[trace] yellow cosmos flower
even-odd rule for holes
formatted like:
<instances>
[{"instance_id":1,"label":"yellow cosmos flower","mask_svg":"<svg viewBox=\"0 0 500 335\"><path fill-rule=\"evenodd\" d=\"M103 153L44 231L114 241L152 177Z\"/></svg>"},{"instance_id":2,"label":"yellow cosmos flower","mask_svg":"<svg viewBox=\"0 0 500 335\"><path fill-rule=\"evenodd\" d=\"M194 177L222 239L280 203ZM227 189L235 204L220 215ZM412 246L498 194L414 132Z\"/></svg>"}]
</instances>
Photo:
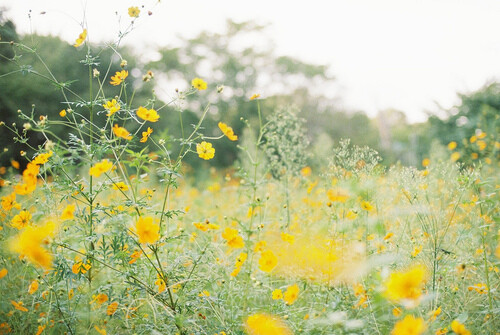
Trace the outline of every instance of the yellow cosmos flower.
<instances>
[{"instance_id":1,"label":"yellow cosmos flower","mask_svg":"<svg viewBox=\"0 0 500 335\"><path fill-rule=\"evenodd\" d=\"M32 216L29 212L30 211L23 210L25 211L22 211L12 219L12 221L11 225L19 230L27 226L31 222Z\"/></svg>"},{"instance_id":2,"label":"yellow cosmos flower","mask_svg":"<svg viewBox=\"0 0 500 335\"><path fill-rule=\"evenodd\" d=\"M160 237L159 232L160 228L158 224L153 222L153 217L140 217L137 221L135 225L136 234L138 235L139 239L139 243L148 243L152 244L158 241Z\"/></svg>"},{"instance_id":3,"label":"yellow cosmos flower","mask_svg":"<svg viewBox=\"0 0 500 335\"><path fill-rule=\"evenodd\" d=\"M393 272L385 283L386 291L386 295L391 301L398 302L403 302L408 301L412 303L418 303L418 300L422 294L423 285L425 284L427 275L426 270L422 265L418 265L404 272Z\"/></svg>"},{"instance_id":4,"label":"yellow cosmos flower","mask_svg":"<svg viewBox=\"0 0 500 335\"><path fill-rule=\"evenodd\" d=\"M63 211L61 215L61 220L70 220L74 218L74 214L75 208L76 208L74 204L68 204Z\"/></svg>"},{"instance_id":5,"label":"yellow cosmos flower","mask_svg":"<svg viewBox=\"0 0 500 335\"><path fill-rule=\"evenodd\" d=\"M299 292L299 288L297 284L295 284L293 285L288 287L284 294L283 299L287 304L287 305L291 305L292 304L297 300Z\"/></svg>"},{"instance_id":6,"label":"yellow cosmos flower","mask_svg":"<svg viewBox=\"0 0 500 335\"><path fill-rule=\"evenodd\" d=\"M28 226L18 235L12 240L11 248L16 252L27 258L30 262L48 269L51 267L52 259L52 255L41 245L46 245L46 240L54 234L56 227L53 222L48 222L42 226Z\"/></svg>"},{"instance_id":7,"label":"yellow cosmos flower","mask_svg":"<svg viewBox=\"0 0 500 335\"><path fill-rule=\"evenodd\" d=\"M276 266L278 261L277 258L274 253L270 250L265 250L267 251L262 252L261 256L259 260L259 269L265 272L271 272Z\"/></svg>"},{"instance_id":8,"label":"yellow cosmos flower","mask_svg":"<svg viewBox=\"0 0 500 335\"><path fill-rule=\"evenodd\" d=\"M151 134L152 134L153 130L149 127L148 127L146 132L142 132L142 138L140 140L141 143L145 143Z\"/></svg>"},{"instance_id":9,"label":"yellow cosmos flower","mask_svg":"<svg viewBox=\"0 0 500 335\"><path fill-rule=\"evenodd\" d=\"M459 320L454 320L451 324L451 328L453 331L455 333L459 335L471 335L471 333L470 331L466 329L465 325L458 321Z\"/></svg>"},{"instance_id":10,"label":"yellow cosmos flower","mask_svg":"<svg viewBox=\"0 0 500 335\"><path fill-rule=\"evenodd\" d=\"M159 278L155 281L155 285L159 286L158 287L158 292L161 293L165 291L166 289L166 284L164 280L160 278Z\"/></svg>"},{"instance_id":11,"label":"yellow cosmos flower","mask_svg":"<svg viewBox=\"0 0 500 335\"><path fill-rule=\"evenodd\" d=\"M249 335L292 335L292 333L285 323L278 317L260 313L258 313L248 317L244 325L246 333Z\"/></svg>"},{"instance_id":12,"label":"yellow cosmos flower","mask_svg":"<svg viewBox=\"0 0 500 335\"><path fill-rule=\"evenodd\" d=\"M47 153L42 153L36 156L32 162L32 163L37 165L41 165L45 164L48 160L53 154L52 150Z\"/></svg>"},{"instance_id":13,"label":"yellow cosmos flower","mask_svg":"<svg viewBox=\"0 0 500 335\"><path fill-rule=\"evenodd\" d=\"M0 279L4 277L8 274L8 270L6 268L2 268L0 271Z\"/></svg>"},{"instance_id":14,"label":"yellow cosmos flower","mask_svg":"<svg viewBox=\"0 0 500 335\"><path fill-rule=\"evenodd\" d=\"M90 270L91 266L90 262L88 261L85 263L84 263L80 260L79 260L73 264L72 268L72 272L75 274L84 274Z\"/></svg>"},{"instance_id":15,"label":"yellow cosmos flower","mask_svg":"<svg viewBox=\"0 0 500 335\"><path fill-rule=\"evenodd\" d=\"M243 252L239 254L239 255L236 259L236 261L235 266L241 268L241 267L246 260L248 256L248 254L244 252Z\"/></svg>"},{"instance_id":16,"label":"yellow cosmos flower","mask_svg":"<svg viewBox=\"0 0 500 335\"><path fill-rule=\"evenodd\" d=\"M136 18L138 17L140 13L140 9L138 7L134 6L128 8L128 15L131 17Z\"/></svg>"},{"instance_id":17,"label":"yellow cosmos flower","mask_svg":"<svg viewBox=\"0 0 500 335\"><path fill-rule=\"evenodd\" d=\"M455 149L457 147L457 143L454 141L450 142L449 142L447 146L450 151Z\"/></svg>"},{"instance_id":18,"label":"yellow cosmos flower","mask_svg":"<svg viewBox=\"0 0 500 335\"><path fill-rule=\"evenodd\" d=\"M39 288L39 284L37 280L35 280L29 285L28 289L28 293L31 295L35 293L38 289Z\"/></svg>"},{"instance_id":19,"label":"yellow cosmos flower","mask_svg":"<svg viewBox=\"0 0 500 335\"><path fill-rule=\"evenodd\" d=\"M123 182L119 181L121 182L114 183L112 188L116 190L120 190L124 192L124 191L128 191L129 189L128 185L127 185Z\"/></svg>"},{"instance_id":20,"label":"yellow cosmos flower","mask_svg":"<svg viewBox=\"0 0 500 335\"><path fill-rule=\"evenodd\" d=\"M11 299L11 304L13 305L15 309L23 312L28 312L28 309L27 308L23 306L23 302L19 301L21 302L12 301Z\"/></svg>"},{"instance_id":21,"label":"yellow cosmos flower","mask_svg":"<svg viewBox=\"0 0 500 335\"><path fill-rule=\"evenodd\" d=\"M119 302L113 302L108 305L106 313L109 316L111 316L115 314L117 310L119 304L117 303Z\"/></svg>"},{"instance_id":22,"label":"yellow cosmos flower","mask_svg":"<svg viewBox=\"0 0 500 335\"><path fill-rule=\"evenodd\" d=\"M114 131L115 136L128 140L130 140L132 139L132 135L123 127L121 127L116 124L115 124L113 128L113 133Z\"/></svg>"},{"instance_id":23,"label":"yellow cosmos flower","mask_svg":"<svg viewBox=\"0 0 500 335\"><path fill-rule=\"evenodd\" d=\"M152 109L149 109L149 110L141 106L140 106L136 112L138 116L139 117L145 121L156 122L159 120L159 116L156 110Z\"/></svg>"},{"instance_id":24,"label":"yellow cosmos flower","mask_svg":"<svg viewBox=\"0 0 500 335\"><path fill-rule=\"evenodd\" d=\"M366 201L362 201L361 203L361 207L362 209L367 211L369 212L373 210L375 208L369 203L371 202Z\"/></svg>"},{"instance_id":25,"label":"yellow cosmos flower","mask_svg":"<svg viewBox=\"0 0 500 335\"><path fill-rule=\"evenodd\" d=\"M89 173L91 176L98 177L103 173L105 173L112 169L113 165L108 159L105 159L100 162L97 163L90 168Z\"/></svg>"},{"instance_id":26,"label":"yellow cosmos flower","mask_svg":"<svg viewBox=\"0 0 500 335\"><path fill-rule=\"evenodd\" d=\"M120 104L117 103L116 99L112 99L111 101L107 101L103 106L108 112L106 115L107 117L111 116L115 113L119 111L121 107Z\"/></svg>"},{"instance_id":27,"label":"yellow cosmos flower","mask_svg":"<svg viewBox=\"0 0 500 335\"><path fill-rule=\"evenodd\" d=\"M1 197L1 205L4 211L9 211L14 208L16 209L20 209L20 204L16 202L16 193L11 193L11 194Z\"/></svg>"},{"instance_id":28,"label":"yellow cosmos flower","mask_svg":"<svg viewBox=\"0 0 500 335\"><path fill-rule=\"evenodd\" d=\"M235 249L239 248L243 248L245 244L244 243L242 236L240 236L237 230L233 228L227 227L221 235L226 241L228 246L231 248Z\"/></svg>"},{"instance_id":29,"label":"yellow cosmos flower","mask_svg":"<svg viewBox=\"0 0 500 335\"><path fill-rule=\"evenodd\" d=\"M208 231L209 230L216 230L220 228L220 226L209 222L207 219L205 222L196 222L192 224L198 229L204 232Z\"/></svg>"},{"instance_id":30,"label":"yellow cosmos flower","mask_svg":"<svg viewBox=\"0 0 500 335\"><path fill-rule=\"evenodd\" d=\"M451 156L450 155L450 159L454 162L456 162L461 156L462 155L458 152L453 152Z\"/></svg>"},{"instance_id":31,"label":"yellow cosmos flower","mask_svg":"<svg viewBox=\"0 0 500 335\"><path fill-rule=\"evenodd\" d=\"M75 47L79 47L80 46L84 43L87 36L87 29L84 29L82 33L80 33L73 46Z\"/></svg>"},{"instance_id":32,"label":"yellow cosmos flower","mask_svg":"<svg viewBox=\"0 0 500 335\"><path fill-rule=\"evenodd\" d=\"M391 335L419 335L424 333L427 328L425 322L422 318L416 318L411 315L407 315L403 320L397 322L391 332Z\"/></svg>"},{"instance_id":33,"label":"yellow cosmos flower","mask_svg":"<svg viewBox=\"0 0 500 335\"><path fill-rule=\"evenodd\" d=\"M272 299L275 300L279 300L283 299L283 293L281 289L275 289L274 291L273 289L272 295Z\"/></svg>"},{"instance_id":34,"label":"yellow cosmos flower","mask_svg":"<svg viewBox=\"0 0 500 335\"><path fill-rule=\"evenodd\" d=\"M260 96L260 94L253 94L250 98L250 100L254 100L259 98Z\"/></svg>"},{"instance_id":35,"label":"yellow cosmos flower","mask_svg":"<svg viewBox=\"0 0 500 335\"><path fill-rule=\"evenodd\" d=\"M95 298L91 301L93 302L97 302L100 305L108 301L108 296L106 294L102 293L92 297Z\"/></svg>"},{"instance_id":36,"label":"yellow cosmos flower","mask_svg":"<svg viewBox=\"0 0 500 335\"><path fill-rule=\"evenodd\" d=\"M196 149L199 156L201 158L205 160L208 160L213 158L215 153L215 149L213 148L211 143L203 141L203 142L197 144Z\"/></svg>"},{"instance_id":37,"label":"yellow cosmos flower","mask_svg":"<svg viewBox=\"0 0 500 335\"><path fill-rule=\"evenodd\" d=\"M107 333L104 327L101 327L103 328L97 326L96 324L94 327L94 329L101 335L106 335Z\"/></svg>"},{"instance_id":38,"label":"yellow cosmos flower","mask_svg":"<svg viewBox=\"0 0 500 335\"><path fill-rule=\"evenodd\" d=\"M200 78L194 78L191 83L193 87L194 87L199 90L206 90L207 88L207 83L203 80Z\"/></svg>"},{"instance_id":39,"label":"yellow cosmos flower","mask_svg":"<svg viewBox=\"0 0 500 335\"><path fill-rule=\"evenodd\" d=\"M110 85L111 83L113 86L117 86L121 84L128 76L128 71L124 70L120 70L122 71L117 71L114 76L111 77Z\"/></svg>"},{"instance_id":40,"label":"yellow cosmos flower","mask_svg":"<svg viewBox=\"0 0 500 335\"><path fill-rule=\"evenodd\" d=\"M234 141L238 140L238 136L234 134L234 133L233 129L226 124L221 122L219 122L218 125L219 129L223 132L226 137L232 141Z\"/></svg>"},{"instance_id":41,"label":"yellow cosmos flower","mask_svg":"<svg viewBox=\"0 0 500 335\"><path fill-rule=\"evenodd\" d=\"M338 202L345 203L349 197L349 195L342 190L339 189L335 190L330 189L330 190L327 191L327 195L330 201L334 202Z\"/></svg>"}]
</instances>

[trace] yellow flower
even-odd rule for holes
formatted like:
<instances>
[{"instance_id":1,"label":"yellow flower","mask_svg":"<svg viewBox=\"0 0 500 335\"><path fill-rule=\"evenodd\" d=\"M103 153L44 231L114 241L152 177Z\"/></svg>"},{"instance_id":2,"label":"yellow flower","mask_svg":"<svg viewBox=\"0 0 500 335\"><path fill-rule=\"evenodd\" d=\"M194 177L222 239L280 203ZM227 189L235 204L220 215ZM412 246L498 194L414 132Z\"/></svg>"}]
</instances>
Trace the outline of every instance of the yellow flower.
<instances>
[{"instance_id":1,"label":"yellow flower","mask_svg":"<svg viewBox=\"0 0 500 335\"><path fill-rule=\"evenodd\" d=\"M392 335L418 335L423 334L427 327L423 319L421 318L416 318L412 315L408 315L402 320L397 322L391 332Z\"/></svg>"},{"instance_id":2,"label":"yellow flower","mask_svg":"<svg viewBox=\"0 0 500 335\"><path fill-rule=\"evenodd\" d=\"M401 316L402 312L402 309L398 307L394 307L396 308L393 308L392 312L395 317L397 317Z\"/></svg>"},{"instance_id":3,"label":"yellow flower","mask_svg":"<svg viewBox=\"0 0 500 335\"><path fill-rule=\"evenodd\" d=\"M260 313L249 316L245 322L245 330L248 335L292 335L292 333L283 321L277 317Z\"/></svg>"},{"instance_id":4,"label":"yellow flower","mask_svg":"<svg viewBox=\"0 0 500 335\"><path fill-rule=\"evenodd\" d=\"M261 256L259 260L259 269L265 272L270 272L276 267L277 263L277 258L271 250L267 250L263 252L262 252Z\"/></svg>"},{"instance_id":5,"label":"yellow flower","mask_svg":"<svg viewBox=\"0 0 500 335\"><path fill-rule=\"evenodd\" d=\"M193 87L194 87L199 90L206 90L207 88L207 83L203 80L200 78L194 78L191 83Z\"/></svg>"},{"instance_id":6,"label":"yellow flower","mask_svg":"<svg viewBox=\"0 0 500 335\"><path fill-rule=\"evenodd\" d=\"M233 228L227 227L221 235L226 240L229 247L235 249L239 248L243 248L245 244L244 243L243 239L239 234L237 230Z\"/></svg>"},{"instance_id":7,"label":"yellow flower","mask_svg":"<svg viewBox=\"0 0 500 335\"><path fill-rule=\"evenodd\" d=\"M96 296L93 296L93 298L94 298L92 302L96 302L100 305L107 301L108 301L108 296L106 294L102 293L101 293Z\"/></svg>"},{"instance_id":8,"label":"yellow flower","mask_svg":"<svg viewBox=\"0 0 500 335\"><path fill-rule=\"evenodd\" d=\"M433 321L440 315L442 311L441 307L439 307L431 313L431 315L430 320Z\"/></svg>"},{"instance_id":9,"label":"yellow flower","mask_svg":"<svg viewBox=\"0 0 500 335\"><path fill-rule=\"evenodd\" d=\"M141 251L134 251L130 256L131 260L127 263L131 264L135 263L141 256Z\"/></svg>"},{"instance_id":10,"label":"yellow flower","mask_svg":"<svg viewBox=\"0 0 500 335\"><path fill-rule=\"evenodd\" d=\"M101 335L106 335L107 333L104 327L101 328L96 325L94 327L97 332Z\"/></svg>"},{"instance_id":11,"label":"yellow flower","mask_svg":"<svg viewBox=\"0 0 500 335\"><path fill-rule=\"evenodd\" d=\"M117 86L121 84L128 76L128 71L124 70L120 70L122 71L117 71L114 76L111 77L110 85L111 83L113 86Z\"/></svg>"},{"instance_id":12,"label":"yellow flower","mask_svg":"<svg viewBox=\"0 0 500 335\"><path fill-rule=\"evenodd\" d=\"M254 248L254 252L256 253L264 251L265 246L266 248L267 242L265 241L260 241L256 243Z\"/></svg>"},{"instance_id":13,"label":"yellow flower","mask_svg":"<svg viewBox=\"0 0 500 335\"><path fill-rule=\"evenodd\" d=\"M250 100L254 100L259 98L260 96L260 94L253 94L250 98Z\"/></svg>"},{"instance_id":14,"label":"yellow flower","mask_svg":"<svg viewBox=\"0 0 500 335\"><path fill-rule=\"evenodd\" d=\"M137 111L136 114L137 112L138 117L146 121L155 122L156 122L159 120L159 116L155 109L149 109L149 110L141 106L140 106Z\"/></svg>"},{"instance_id":15,"label":"yellow flower","mask_svg":"<svg viewBox=\"0 0 500 335\"><path fill-rule=\"evenodd\" d=\"M114 183L112 188L116 190L120 190L124 192L127 191L128 191L129 187L125 183L120 181L121 182Z\"/></svg>"},{"instance_id":16,"label":"yellow flower","mask_svg":"<svg viewBox=\"0 0 500 335\"><path fill-rule=\"evenodd\" d=\"M1 205L4 211L9 211L13 208L18 209L20 209L20 204L16 202L16 193L11 193L11 194L4 196L1 199Z\"/></svg>"},{"instance_id":17,"label":"yellow flower","mask_svg":"<svg viewBox=\"0 0 500 335\"><path fill-rule=\"evenodd\" d=\"M301 172L300 170L302 176L307 177L311 175L312 171L311 167L307 166L303 168L302 167Z\"/></svg>"},{"instance_id":18,"label":"yellow flower","mask_svg":"<svg viewBox=\"0 0 500 335\"><path fill-rule=\"evenodd\" d=\"M130 140L132 139L132 135L124 128L123 127L119 127L116 123L113 128L113 133L114 131L115 136L128 140Z\"/></svg>"},{"instance_id":19,"label":"yellow flower","mask_svg":"<svg viewBox=\"0 0 500 335\"><path fill-rule=\"evenodd\" d=\"M427 167L431 164L429 163L431 162L429 158L424 158L422 161L422 165L423 167Z\"/></svg>"},{"instance_id":20,"label":"yellow flower","mask_svg":"<svg viewBox=\"0 0 500 335\"><path fill-rule=\"evenodd\" d=\"M32 215L28 212L30 211L23 210L25 211L22 211L12 219L12 223L11 225L19 230L27 226L30 222L32 218Z\"/></svg>"},{"instance_id":21,"label":"yellow flower","mask_svg":"<svg viewBox=\"0 0 500 335\"><path fill-rule=\"evenodd\" d=\"M366 201L362 201L361 203L361 207L362 209L367 211L369 212L373 210L375 208L369 203L371 202Z\"/></svg>"},{"instance_id":22,"label":"yellow flower","mask_svg":"<svg viewBox=\"0 0 500 335\"><path fill-rule=\"evenodd\" d=\"M78 38L76 40L73 46L76 47L77 47L81 46L84 42L87 36L87 31L85 28L82 33L80 33Z\"/></svg>"},{"instance_id":23,"label":"yellow flower","mask_svg":"<svg viewBox=\"0 0 500 335\"><path fill-rule=\"evenodd\" d=\"M159 232L160 227L157 223L153 223L153 217L140 217L135 225L136 231L137 236L138 235L139 239L139 243L148 243L152 244L158 241L160 237Z\"/></svg>"},{"instance_id":24,"label":"yellow flower","mask_svg":"<svg viewBox=\"0 0 500 335\"><path fill-rule=\"evenodd\" d=\"M211 143L203 141L202 142L197 144L196 149L199 156L201 158L205 160L208 160L213 158L215 153L215 149L213 148Z\"/></svg>"},{"instance_id":25,"label":"yellow flower","mask_svg":"<svg viewBox=\"0 0 500 335\"><path fill-rule=\"evenodd\" d=\"M414 257L415 257L422 251L423 247L424 246L420 245L418 247L417 245L411 253L411 256Z\"/></svg>"},{"instance_id":26,"label":"yellow flower","mask_svg":"<svg viewBox=\"0 0 500 335\"><path fill-rule=\"evenodd\" d=\"M405 272L393 272L385 283L386 291L386 295L391 301L398 302L403 302L408 299L410 302L417 303L422 293L422 289L426 279L426 270L422 265L418 265Z\"/></svg>"},{"instance_id":27,"label":"yellow flower","mask_svg":"<svg viewBox=\"0 0 500 335\"><path fill-rule=\"evenodd\" d=\"M42 153L36 156L32 162L33 164L37 165L41 165L45 164L48 160L53 154L52 150L47 153Z\"/></svg>"},{"instance_id":28,"label":"yellow flower","mask_svg":"<svg viewBox=\"0 0 500 335\"><path fill-rule=\"evenodd\" d=\"M451 156L452 157L450 157L453 162L457 161L461 156L459 152L453 152Z\"/></svg>"},{"instance_id":29,"label":"yellow flower","mask_svg":"<svg viewBox=\"0 0 500 335\"><path fill-rule=\"evenodd\" d=\"M461 323L457 320L454 320L451 324L451 328L453 331L455 333L459 335L471 335L471 333L470 331L466 329L465 325Z\"/></svg>"},{"instance_id":30,"label":"yellow flower","mask_svg":"<svg viewBox=\"0 0 500 335\"><path fill-rule=\"evenodd\" d=\"M161 293L165 291L166 289L166 284L164 280L161 278L159 276L155 282L155 286L156 284L158 287L158 292Z\"/></svg>"},{"instance_id":31,"label":"yellow flower","mask_svg":"<svg viewBox=\"0 0 500 335\"><path fill-rule=\"evenodd\" d=\"M236 258L235 268L231 274L230 274L232 277L236 277L240 271L243 264L246 260L248 255L246 255L248 254L243 252Z\"/></svg>"},{"instance_id":32,"label":"yellow flower","mask_svg":"<svg viewBox=\"0 0 500 335\"><path fill-rule=\"evenodd\" d=\"M100 162L97 163L90 168L89 173L91 176L98 177L103 173L105 173L112 169L113 165L108 159L105 159Z\"/></svg>"},{"instance_id":33,"label":"yellow flower","mask_svg":"<svg viewBox=\"0 0 500 335\"><path fill-rule=\"evenodd\" d=\"M209 230L216 230L220 228L218 225L211 223L207 220L204 222L196 222L192 224L198 229L204 232L208 231Z\"/></svg>"},{"instance_id":34,"label":"yellow flower","mask_svg":"<svg viewBox=\"0 0 500 335\"><path fill-rule=\"evenodd\" d=\"M232 141L234 141L238 140L238 136L234 134L234 133L233 129L226 124L221 122L219 122L218 125L219 129L223 132L226 137Z\"/></svg>"},{"instance_id":35,"label":"yellow flower","mask_svg":"<svg viewBox=\"0 0 500 335\"><path fill-rule=\"evenodd\" d=\"M106 313L109 316L111 316L116 313L118 306L118 302L113 302L108 305Z\"/></svg>"},{"instance_id":36,"label":"yellow flower","mask_svg":"<svg viewBox=\"0 0 500 335\"><path fill-rule=\"evenodd\" d=\"M282 232L281 235L281 237L282 241L286 242L290 244L293 244L295 241L295 237L293 235L286 233Z\"/></svg>"},{"instance_id":37,"label":"yellow flower","mask_svg":"<svg viewBox=\"0 0 500 335\"><path fill-rule=\"evenodd\" d=\"M41 335L44 330L45 330L46 326L47 325L39 325L37 329L37 331L35 335Z\"/></svg>"},{"instance_id":38,"label":"yellow flower","mask_svg":"<svg viewBox=\"0 0 500 335\"><path fill-rule=\"evenodd\" d=\"M210 296L210 292L206 290L203 290L202 292L197 295L200 297L208 297Z\"/></svg>"},{"instance_id":39,"label":"yellow flower","mask_svg":"<svg viewBox=\"0 0 500 335\"><path fill-rule=\"evenodd\" d=\"M134 6L128 8L128 15L131 17L136 18L138 17L140 13L140 9L138 7Z\"/></svg>"},{"instance_id":40,"label":"yellow flower","mask_svg":"<svg viewBox=\"0 0 500 335\"><path fill-rule=\"evenodd\" d=\"M18 302L11 300L11 304L16 308L14 309L24 312L28 312L28 309L27 308L23 306L23 302Z\"/></svg>"},{"instance_id":41,"label":"yellow flower","mask_svg":"<svg viewBox=\"0 0 500 335\"><path fill-rule=\"evenodd\" d=\"M455 149L457 147L457 143L454 141L450 142L449 142L447 146L450 151Z\"/></svg>"},{"instance_id":42,"label":"yellow flower","mask_svg":"<svg viewBox=\"0 0 500 335\"><path fill-rule=\"evenodd\" d=\"M293 285L288 287L284 294L283 299L287 304L287 305L291 305L292 304L297 300L299 292L299 288L297 284L295 284Z\"/></svg>"},{"instance_id":43,"label":"yellow flower","mask_svg":"<svg viewBox=\"0 0 500 335\"><path fill-rule=\"evenodd\" d=\"M35 280L29 285L28 289L28 293L31 294L35 293L38 289L39 288L39 284L37 280Z\"/></svg>"},{"instance_id":44,"label":"yellow flower","mask_svg":"<svg viewBox=\"0 0 500 335\"><path fill-rule=\"evenodd\" d=\"M334 202L338 202L345 203L349 196L342 190L331 190L331 189L327 191L327 195L330 201Z\"/></svg>"},{"instance_id":45,"label":"yellow flower","mask_svg":"<svg viewBox=\"0 0 500 335\"><path fill-rule=\"evenodd\" d=\"M74 218L75 205L73 204L68 204L63 211L61 215L61 220L70 220Z\"/></svg>"},{"instance_id":46,"label":"yellow flower","mask_svg":"<svg viewBox=\"0 0 500 335\"><path fill-rule=\"evenodd\" d=\"M108 117L113 115L115 113L120 110L121 106L117 103L116 99L112 99L111 101L108 101L102 106L109 112L106 114Z\"/></svg>"},{"instance_id":47,"label":"yellow flower","mask_svg":"<svg viewBox=\"0 0 500 335\"><path fill-rule=\"evenodd\" d=\"M78 273L85 274L91 267L91 265L89 261L88 260L85 264L81 261L77 261L73 264L72 268L72 272L75 274L80 274Z\"/></svg>"},{"instance_id":48,"label":"yellow flower","mask_svg":"<svg viewBox=\"0 0 500 335\"><path fill-rule=\"evenodd\" d=\"M148 127L146 132L142 132L142 138L140 140L141 143L145 143L151 134L152 134L153 130L149 127Z\"/></svg>"},{"instance_id":49,"label":"yellow flower","mask_svg":"<svg viewBox=\"0 0 500 335\"><path fill-rule=\"evenodd\" d=\"M8 270L6 268L2 268L0 271L0 279L4 277L8 274Z\"/></svg>"},{"instance_id":50,"label":"yellow flower","mask_svg":"<svg viewBox=\"0 0 500 335\"><path fill-rule=\"evenodd\" d=\"M56 228L54 222L48 222L42 226L28 226L18 235L13 239L11 248L15 251L26 257L30 262L48 269L51 267L52 259L52 255L45 249L41 245L45 245L48 238L53 235Z\"/></svg>"},{"instance_id":51,"label":"yellow flower","mask_svg":"<svg viewBox=\"0 0 500 335\"><path fill-rule=\"evenodd\" d=\"M275 289L274 291L273 289L272 295L272 299L275 300L279 300L283 299L283 293L281 289Z\"/></svg>"}]
</instances>

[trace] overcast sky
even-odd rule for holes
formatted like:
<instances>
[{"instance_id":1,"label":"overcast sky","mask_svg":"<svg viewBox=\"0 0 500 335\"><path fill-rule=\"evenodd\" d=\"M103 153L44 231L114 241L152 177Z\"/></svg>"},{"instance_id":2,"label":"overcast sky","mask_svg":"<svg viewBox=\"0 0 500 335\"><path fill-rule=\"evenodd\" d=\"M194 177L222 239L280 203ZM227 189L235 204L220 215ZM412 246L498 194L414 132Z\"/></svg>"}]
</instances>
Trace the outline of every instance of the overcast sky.
<instances>
[{"instance_id":1,"label":"overcast sky","mask_svg":"<svg viewBox=\"0 0 500 335\"><path fill-rule=\"evenodd\" d=\"M436 102L447 109L457 102L456 92L470 92L479 88L487 82L500 79L500 0L331 0L285 1L255 0L251 1L221 0L204 1L198 0L159 1L149 0L0 0L0 6L8 9L6 16L15 22L19 31L58 35L72 43L81 31L80 25L85 15L92 41L114 40L120 26L125 27L130 20L127 15L127 7L145 5L144 15L150 9L153 15L141 17L135 30L126 39L129 43L141 41L138 45L155 47L175 44L179 36L192 37L204 30L222 32L227 18L237 21L250 20L271 24L267 32L275 42L276 54L293 56L305 61L329 65L337 80L339 94L346 108L362 110L373 116L381 109L394 108L404 111L411 122L425 120L424 110L437 111ZM121 24L115 13L121 14ZM27 16L31 8L31 21Z\"/></svg>"}]
</instances>

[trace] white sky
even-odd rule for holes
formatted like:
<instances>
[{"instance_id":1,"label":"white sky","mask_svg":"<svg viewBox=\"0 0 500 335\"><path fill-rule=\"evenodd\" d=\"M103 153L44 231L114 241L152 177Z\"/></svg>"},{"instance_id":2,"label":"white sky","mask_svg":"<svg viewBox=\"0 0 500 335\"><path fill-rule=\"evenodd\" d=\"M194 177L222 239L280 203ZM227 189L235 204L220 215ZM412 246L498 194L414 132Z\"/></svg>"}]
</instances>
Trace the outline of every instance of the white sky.
<instances>
[{"instance_id":1,"label":"white sky","mask_svg":"<svg viewBox=\"0 0 500 335\"><path fill-rule=\"evenodd\" d=\"M272 24L267 33L275 42L276 54L296 57L304 61L331 65L331 73L336 76L339 89L335 93L340 96L346 108L362 110L373 116L381 109L394 108L404 111L411 122L425 120L424 110L437 111L436 103L448 108L457 103L456 92L468 92L478 89L488 81L500 80L500 0L331 0L285 1L255 0L251 1L219 0L206 1L196 0L160 1L146 0L0 0L0 7L8 7L7 17L13 19L19 31L25 33L31 30L38 33L58 35L72 43L81 31L80 24L83 20L85 3L90 38L94 41L111 40L116 38L119 25L115 11L121 15L122 28L128 24L127 7L146 5L136 28L124 41L131 43L140 41L139 47L175 45L179 35L191 38L204 30L222 32L227 18L237 21L250 20ZM28 9L32 9L32 21L28 19ZM146 16L147 9L152 9L153 15Z\"/></svg>"}]
</instances>

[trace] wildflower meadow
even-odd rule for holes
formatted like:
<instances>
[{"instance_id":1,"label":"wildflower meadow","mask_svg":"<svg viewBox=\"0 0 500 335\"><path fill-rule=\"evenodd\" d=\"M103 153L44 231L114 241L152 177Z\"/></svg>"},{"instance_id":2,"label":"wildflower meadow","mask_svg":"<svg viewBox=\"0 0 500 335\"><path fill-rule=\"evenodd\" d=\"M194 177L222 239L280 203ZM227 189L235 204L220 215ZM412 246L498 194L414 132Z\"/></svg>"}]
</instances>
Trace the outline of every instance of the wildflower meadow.
<instances>
[{"instance_id":1,"label":"wildflower meadow","mask_svg":"<svg viewBox=\"0 0 500 335\"><path fill-rule=\"evenodd\" d=\"M2 156L10 163L0 168L0 334L207 334L211 335L372 334L500 334L500 296L499 161L498 114L495 122L474 127L474 133L453 141L433 144L417 165L385 164L383 153L341 137L321 153L312 149L307 123L291 100L269 109L265 91L242 92L247 112L229 120L212 113L224 97L225 83L200 75L184 77L188 89L163 88L171 93L169 101L157 97L153 84L161 72L144 68L138 73L121 52L120 44L134 28L135 20L148 19L147 7L121 8L123 21L131 22L114 43L97 46L88 40L93 31L83 22L70 49L81 60L71 66L85 69L86 76L61 80L41 55L34 36L31 43L1 39L2 59L13 68L0 77L2 87L6 87L11 77L35 78L57 92L59 109L50 113L34 104L28 109L15 108L16 122L2 120L0 128L22 151L3 150ZM237 154L226 167L213 165L227 146ZM175 127L157 126L165 118L175 119ZM86 84L86 90L74 90L73 81ZM194 104L197 113L187 114L184 109ZM31 104L28 91L23 98Z\"/></svg>"}]
</instances>

